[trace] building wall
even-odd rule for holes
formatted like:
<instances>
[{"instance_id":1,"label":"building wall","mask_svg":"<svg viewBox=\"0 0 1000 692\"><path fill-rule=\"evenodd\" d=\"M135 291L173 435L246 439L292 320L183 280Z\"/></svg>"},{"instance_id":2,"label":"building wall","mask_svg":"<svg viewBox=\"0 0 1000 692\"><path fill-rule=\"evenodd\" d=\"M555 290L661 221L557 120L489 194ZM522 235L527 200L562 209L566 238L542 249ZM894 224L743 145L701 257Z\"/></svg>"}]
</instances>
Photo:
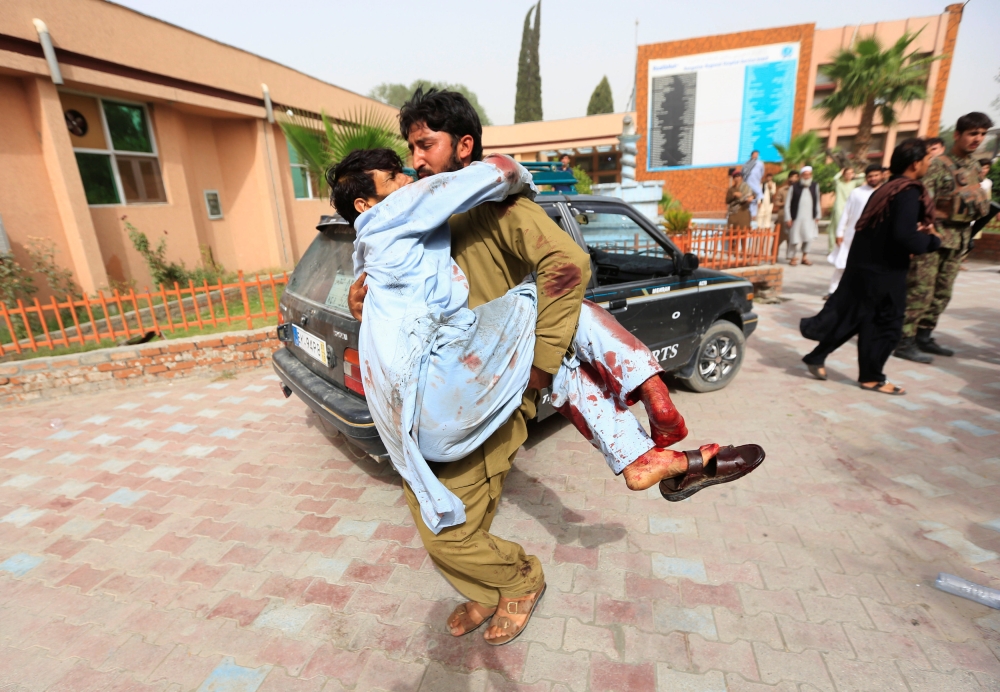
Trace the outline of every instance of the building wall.
<instances>
[{"instance_id":1,"label":"building wall","mask_svg":"<svg viewBox=\"0 0 1000 692\"><path fill-rule=\"evenodd\" d=\"M636 126L641 138L638 143L637 168L637 180L662 180L666 191L678 198L685 208L697 215L718 213L726 210L724 201L728 180L726 167L700 168L674 171L652 172L647 171L648 111L648 64L650 60L794 41L800 42L800 51L792 131L794 135L802 131L813 47L814 25L806 24L779 28L736 33L639 46L636 85Z\"/></svg>"},{"instance_id":2,"label":"building wall","mask_svg":"<svg viewBox=\"0 0 1000 692\"><path fill-rule=\"evenodd\" d=\"M30 237L40 237L52 243L56 250L56 261L63 266L71 266L71 258L42 152L38 124L29 107L28 94L22 80L0 75L0 183L0 213L15 256L22 266L31 266L26 251ZM42 282L38 282L40 298L49 296Z\"/></svg>"},{"instance_id":3,"label":"building wall","mask_svg":"<svg viewBox=\"0 0 1000 692\"><path fill-rule=\"evenodd\" d=\"M801 49L792 136L808 131L816 131L831 149L838 144L838 139L856 135L860 113L848 112L831 123L824 119L821 110L813 107L819 65L829 62L835 52L850 45L855 37L875 34L886 47L907 32L921 32L910 49L944 57L934 63L929 74L927 99L898 109L896 125L886 128L877 119L872 132L885 138L882 160L886 165L899 134L915 133L920 137L936 135L946 90L951 60L962 12L962 5L949 5L941 15L830 29L815 30L813 24L731 34L640 46L637 77L637 125L640 135L637 176L641 180L658 179L664 181L665 189L679 198L683 205L696 214L721 215L725 212L724 196L728 181L726 167L705 168L651 173L647 171L647 69L649 60L687 55L788 41L800 41Z\"/></svg>"},{"instance_id":4,"label":"building wall","mask_svg":"<svg viewBox=\"0 0 1000 692\"><path fill-rule=\"evenodd\" d=\"M156 244L165 237L168 259L194 267L201 262L201 247L209 247L215 260L231 270L291 269L313 239L319 215L331 212L327 201L295 200L286 146L279 127L266 121L262 85L267 84L277 109L288 107L340 117L364 108L394 117L396 109L253 55L102 0L5 0L0 18L0 215L20 261L29 235L46 237L58 247L57 261L71 270L81 287L90 293L114 283L133 281L140 287L153 284L148 269L123 230L123 215ZM73 101L69 92L146 104L167 202L88 206L72 147L95 146L67 133L62 100ZM36 16L46 22L52 36L65 84L58 88L52 82L32 21ZM210 221L205 208L204 190L219 191L224 218ZM96 110L87 121L101 121Z\"/></svg>"}]
</instances>

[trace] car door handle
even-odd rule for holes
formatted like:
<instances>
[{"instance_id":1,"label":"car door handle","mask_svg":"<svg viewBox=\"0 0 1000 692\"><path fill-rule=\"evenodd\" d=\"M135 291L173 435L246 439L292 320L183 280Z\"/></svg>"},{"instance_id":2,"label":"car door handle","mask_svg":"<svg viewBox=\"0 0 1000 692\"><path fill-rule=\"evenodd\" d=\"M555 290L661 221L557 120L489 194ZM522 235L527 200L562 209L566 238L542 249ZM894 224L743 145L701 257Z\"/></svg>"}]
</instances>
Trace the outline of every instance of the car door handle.
<instances>
[{"instance_id":1,"label":"car door handle","mask_svg":"<svg viewBox=\"0 0 1000 692\"><path fill-rule=\"evenodd\" d=\"M627 299L620 299L618 300L613 300L609 302L608 311L613 314L627 311Z\"/></svg>"}]
</instances>

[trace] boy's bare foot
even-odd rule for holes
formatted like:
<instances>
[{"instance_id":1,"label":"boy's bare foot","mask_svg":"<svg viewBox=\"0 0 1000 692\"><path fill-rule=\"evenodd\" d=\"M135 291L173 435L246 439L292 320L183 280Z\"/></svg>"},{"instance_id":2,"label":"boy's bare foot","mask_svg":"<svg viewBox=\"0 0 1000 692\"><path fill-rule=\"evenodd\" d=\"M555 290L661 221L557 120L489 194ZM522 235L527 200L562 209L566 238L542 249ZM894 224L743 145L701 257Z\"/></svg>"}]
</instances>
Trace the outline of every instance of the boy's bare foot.
<instances>
[{"instance_id":1,"label":"boy's bare foot","mask_svg":"<svg viewBox=\"0 0 1000 692\"><path fill-rule=\"evenodd\" d=\"M685 453L655 447L644 454L626 467L622 473L628 488L635 491L647 489L665 479L684 474L688 468L688 461ZM701 447L700 449L704 462L708 462L718 451L719 445L713 443Z\"/></svg>"},{"instance_id":2,"label":"boy's bare foot","mask_svg":"<svg viewBox=\"0 0 1000 692\"><path fill-rule=\"evenodd\" d=\"M655 375L642 384L639 389L639 394L646 410L649 420L650 434L655 444L659 447L668 447L684 439L688 433L684 420L673 404L667 387L660 375Z\"/></svg>"}]
</instances>

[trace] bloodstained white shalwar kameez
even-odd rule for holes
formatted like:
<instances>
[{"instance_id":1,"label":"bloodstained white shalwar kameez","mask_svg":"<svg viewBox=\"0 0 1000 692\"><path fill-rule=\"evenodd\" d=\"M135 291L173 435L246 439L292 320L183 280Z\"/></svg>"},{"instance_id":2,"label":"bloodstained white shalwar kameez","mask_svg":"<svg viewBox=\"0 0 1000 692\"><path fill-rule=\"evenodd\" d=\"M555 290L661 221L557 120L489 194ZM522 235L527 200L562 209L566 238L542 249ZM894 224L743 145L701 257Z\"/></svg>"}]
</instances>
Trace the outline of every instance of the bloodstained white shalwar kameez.
<instances>
[{"instance_id":1,"label":"bloodstained white shalwar kameez","mask_svg":"<svg viewBox=\"0 0 1000 692\"><path fill-rule=\"evenodd\" d=\"M395 192L356 219L355 277L366 271L368 289L359 336L359 350L366 396L374 421L393 464L417 498L425 525L434 533L465 522L465 505L434 476L426 461L447 462L462 459L484 443L521 404L532 365L537 294L534 282L525 282L498 299L469 310L467 278L451 257L448 217L485 202L501 200L512 194L536 194L528 171L508 157L493 156L459 171L430 176ZM601 324L607 313L585 300L572 350L553 379L552 402L558 409L564 406L591 431L590 442L602 452L615 474L655 445L626 406L625 396L662 369L641 343L625 345ZM581 368L581 360L595 367Z\"/></svg>"},{"instance_id":2,"label":"bloodstained white shalwar kameez","mask_svg":"<svg viewBox=\"0 0 1000 692\"><path fill-rule=\"evenodd\" d=\"M848 197L841 214L835 231L836 237L843 239L841 245L836 245L827 259L835 267L828 292L831 295L836 291L845 269L852 242L856 231L855 227L868 201L875 189L866 183L854 189Z\"/></svg>"}]
</instances>

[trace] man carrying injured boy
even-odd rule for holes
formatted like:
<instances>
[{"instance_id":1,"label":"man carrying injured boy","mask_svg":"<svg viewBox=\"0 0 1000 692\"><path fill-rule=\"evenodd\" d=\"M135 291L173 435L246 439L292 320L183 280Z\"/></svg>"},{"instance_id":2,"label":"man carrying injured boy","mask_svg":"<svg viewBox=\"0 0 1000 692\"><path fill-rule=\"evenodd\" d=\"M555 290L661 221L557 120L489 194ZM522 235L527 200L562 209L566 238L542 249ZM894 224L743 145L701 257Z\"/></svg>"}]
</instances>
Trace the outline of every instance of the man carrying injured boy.
<instances>
[{"instance_id":1,"label":"man carrying injured boy","mask_svg":"<svg viewBox=\"0 0 1000 692\"><path fill-rule=\"evenodd\" d=\"M510 461L524 437L524 414L532 415L538 387L547 386L554 370L553 402L604 455L615 473L623 473L630 489L644 489L660 481L663 496L678 501L705 487L745 476L763 460L763 450L752 445L735 450L706 444L699 452L682 453L663 449L687 435L683 420L672 406L659 366L648 350L598 306L581 301L590 267L587 256L529 198L533 190L528 172L504 156L407 187L400 160L386 149L348 155L328 176L337 210L357 228L355 271L360 277L352 292L352 312L365 300L360 344L368 403L395 466L404 478L407 501L428 551L444 575L471 601L458 608L447 623L455 636L471 631L501 607L485 637L490 644L507 643L520 633L545 586L540 564L517 545L487 534ZM478 157L478 121L472 134L450 135L443 126L467 116L452 94L417 93L401 116L418 169L426 175L435 153L441 171L456 171ZM626 407L642 399L655 437L651 440ZM517 282L534 271L538 284Z\"/></svg>"}]
</instances>

